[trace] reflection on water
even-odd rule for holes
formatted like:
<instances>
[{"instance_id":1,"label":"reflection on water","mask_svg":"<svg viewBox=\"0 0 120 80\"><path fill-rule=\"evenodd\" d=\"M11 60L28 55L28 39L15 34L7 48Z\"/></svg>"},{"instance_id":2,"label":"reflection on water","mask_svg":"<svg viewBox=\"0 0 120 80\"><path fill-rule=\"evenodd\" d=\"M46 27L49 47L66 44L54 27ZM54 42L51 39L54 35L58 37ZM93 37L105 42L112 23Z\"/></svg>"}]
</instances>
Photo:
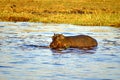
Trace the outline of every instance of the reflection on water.
<instances>
[{"instance_id":1,"label":"reflection on water","mask_svg":"<svg viewBox=\"0 0 120 80\"><path fill-rule=\"evenodd\" d=\"M52 24L34 23L20 22L16 23L10 22L0 22L0 58L1 56L0 63L0 80L119 80L120 78L120 28L105 27L93 26L95 27L83 26L79 26L64 24ZM85 34L93 37L97 40L99 45L96 49L90 50L82 50L69 48L69 49L61 51L57 51L49 49L49 45L51 41L51 36L55 33L61 33L67 36L82 34Z\"/></svg>"}]
</instances>

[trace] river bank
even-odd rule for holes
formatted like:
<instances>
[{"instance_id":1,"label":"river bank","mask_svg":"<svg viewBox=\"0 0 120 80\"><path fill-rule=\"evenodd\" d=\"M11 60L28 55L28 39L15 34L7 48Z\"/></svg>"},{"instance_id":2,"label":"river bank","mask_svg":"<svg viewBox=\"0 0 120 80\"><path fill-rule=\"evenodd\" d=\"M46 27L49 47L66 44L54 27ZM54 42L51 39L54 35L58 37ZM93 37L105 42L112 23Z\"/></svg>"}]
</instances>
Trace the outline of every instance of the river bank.
<instances>
[{"instance_id":1,"label":"river bank","mask_svg":"<svg viewBox=\"0 0 120 80\"><path fill-rule=\"evenodd\" d=\"M20 21L29 22L36 22L53 23L63 23L88 26L111 26L120 27L120 6L119 0L96 0L98 1L92 0L76 0L72 1L68 0L38 0L40 1L36 0L4 0L0 1L0 21L11 21L16 22Z\"/></svg>"}]
</instances>

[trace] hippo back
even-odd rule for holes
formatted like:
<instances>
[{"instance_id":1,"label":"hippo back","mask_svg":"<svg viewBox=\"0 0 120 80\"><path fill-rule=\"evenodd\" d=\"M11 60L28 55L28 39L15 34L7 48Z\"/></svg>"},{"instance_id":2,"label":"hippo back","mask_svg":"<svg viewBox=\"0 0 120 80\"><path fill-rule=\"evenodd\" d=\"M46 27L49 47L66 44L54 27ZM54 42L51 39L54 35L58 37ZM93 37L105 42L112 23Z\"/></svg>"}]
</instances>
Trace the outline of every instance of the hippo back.
<instances>
[{"instance_id":1,"label":"hippo back","mask_svg":"<svg viewBox=\"0 0 120 80\"><path fill-rule=\"evenodd\" d=\"M73 36L65 37L64 42L65 43L67 43L65 44L71 47L80 48L86 48L93 47L97 46L98 43L97 42L95 39L89 36L85 35L76 35L78 36Z\"/></svg>"}]
</instances>

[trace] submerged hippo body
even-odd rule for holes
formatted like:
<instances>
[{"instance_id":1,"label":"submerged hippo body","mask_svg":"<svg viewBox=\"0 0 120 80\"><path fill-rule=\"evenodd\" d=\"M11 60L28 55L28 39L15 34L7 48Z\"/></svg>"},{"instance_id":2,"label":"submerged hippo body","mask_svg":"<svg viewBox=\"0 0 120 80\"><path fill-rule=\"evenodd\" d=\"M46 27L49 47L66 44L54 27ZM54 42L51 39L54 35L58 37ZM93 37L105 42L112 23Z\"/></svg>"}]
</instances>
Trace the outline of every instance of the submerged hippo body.
<instances>
[{"instance_id":1,"label":"submerged hippo body","mask_svg":"<svg viewBox=\"0 0 120 80\"><path fill-rule=\"evenodd\" d=\"M89 36L85 35L70 36L65 36L61 34L54 34L53 38L52 36L52 41L50 45L50 48L55 49L59 49L63 48L61 49L72 48L81 48L79 49L89 48L96 47L98 43L97 42L96 40Z\"/></svg>"}]
</instances>

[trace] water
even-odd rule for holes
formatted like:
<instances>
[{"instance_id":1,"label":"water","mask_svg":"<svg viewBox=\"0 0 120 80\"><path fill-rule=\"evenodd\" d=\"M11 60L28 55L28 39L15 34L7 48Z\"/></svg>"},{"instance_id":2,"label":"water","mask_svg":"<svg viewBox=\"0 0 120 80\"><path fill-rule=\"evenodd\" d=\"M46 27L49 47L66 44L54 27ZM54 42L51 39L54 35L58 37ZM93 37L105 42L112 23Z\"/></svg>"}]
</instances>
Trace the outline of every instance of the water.
<instances>
[{"instance_id":1,"label":"water","mask_svg":"<svg viewBox=\"0 0 120 80\"><path fill-rule=\"evenodd\" d=\"M104 27L96 26L93 27L89 26L78 26L66 24L51 24L37 23L19 22L15 23L11 22L0 22L0 80L119 80L120 78L120 28L107 27L103 26ZM85 34L93 37L97 40L99 45L98 45L97 49L93 50L89 50L69 49L61 51L57 51L49 49L48 47L51 41L51 36L55 33L61 33L67 36L82 34Z\"/></svg>"}]
</instances>

